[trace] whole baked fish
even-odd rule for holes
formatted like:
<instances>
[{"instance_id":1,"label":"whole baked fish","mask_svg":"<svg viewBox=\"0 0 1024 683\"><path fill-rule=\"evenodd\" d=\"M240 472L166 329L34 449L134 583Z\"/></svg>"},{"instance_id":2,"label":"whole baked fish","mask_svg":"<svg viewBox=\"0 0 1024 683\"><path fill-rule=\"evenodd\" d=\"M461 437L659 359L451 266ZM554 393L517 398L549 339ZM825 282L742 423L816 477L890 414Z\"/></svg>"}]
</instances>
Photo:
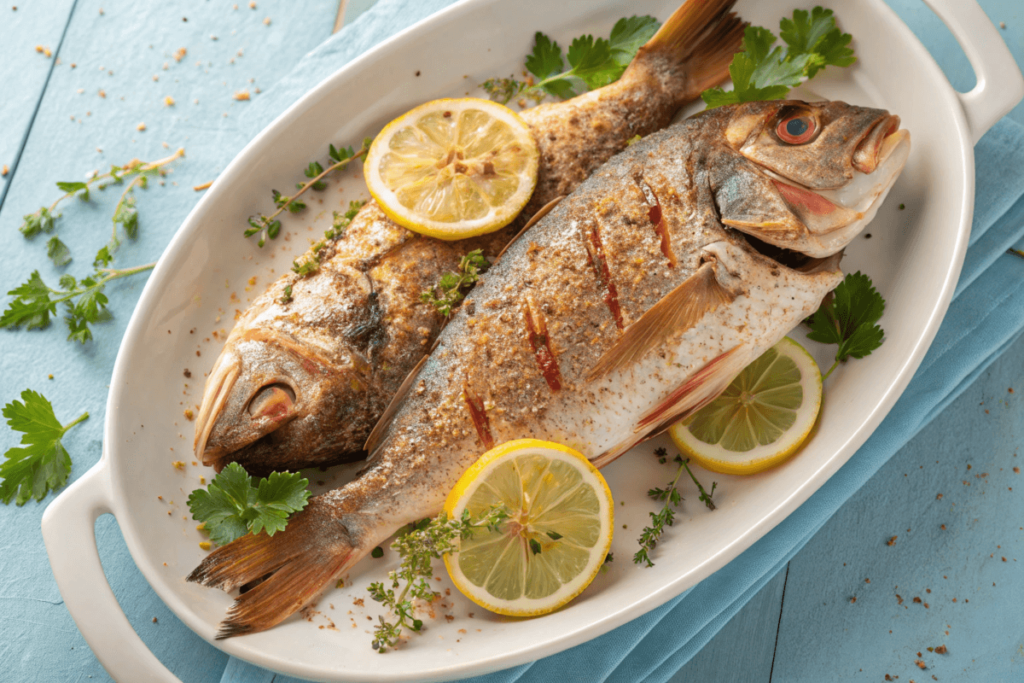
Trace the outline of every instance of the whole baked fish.
<instances>
[{"instance_id":1,"label":"whole baked fish","mask_svg":"<svg viewBox=\"0 0 1024 683\"><path fill-rule=\"evenodd\" d=\"M620 153L514 242L468 297L411 383L397 408L371 438L369 463L356 481L318 496L277 535L247 535L211 553L188 579L229 590L269 574L266 580L236 599L218 637L227 637L270 628L310 601L328 584L404 524L437 514L458 478L488 447L527 436L568 444L601 466L712 400L750 363L808 316L843 278L838 266L842 250L872 216L901 171L910 149L909 135L889 112L834 102L777 101L749 103L710 110L650 136Z\"/></svg>"},{"instance_id":2,"label":"whole baked fish","mask_svg":"<svg viewBox=\"0 0 1024 683\"><path fill-rule=\"evenodd\" d=\"M643 136L667 126L679 107L726 78L733 53L739 50L745 24L729 11L735 0L687 0L640 51L619 81L564 102L542 105L521 113L535 135L541 153L538 184L529 204L513 224L491 235L451 243L419 236L392 222L372 201L359 212L343 236L324 247L318 272L310 276L285 275L254 301L237 322L209 376L196 423L195 451L204 463L218 469L235 460L255 474L361 459L365 441L401 384L435 340L444 320L431 305L420 302L420 293L434 287L444 273L457 269L461 256L478 247L493 259L541 208L569 192L637 135Z\"/></svg>"}]
</instances>

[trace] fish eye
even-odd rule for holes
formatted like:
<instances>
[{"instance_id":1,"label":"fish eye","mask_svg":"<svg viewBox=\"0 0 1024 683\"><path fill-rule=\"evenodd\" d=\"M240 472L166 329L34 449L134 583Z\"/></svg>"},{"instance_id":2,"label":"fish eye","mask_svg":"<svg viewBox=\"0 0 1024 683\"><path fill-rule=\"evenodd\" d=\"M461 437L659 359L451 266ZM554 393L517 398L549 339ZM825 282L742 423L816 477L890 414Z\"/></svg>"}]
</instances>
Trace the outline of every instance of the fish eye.
<instances>
[{"instance_id":1,"label":"fish eye","mask_svg":"<svg viewBox=\"0 0 1024 683\"><path fill-rule=\"evenodd\" d=\"M776 133L779 139L787 144L796 145L804 144L810 141L817 131L817 124L814 118L808 114L798 113L784 117L777 126Z\"/></svg>"}]
</instances>

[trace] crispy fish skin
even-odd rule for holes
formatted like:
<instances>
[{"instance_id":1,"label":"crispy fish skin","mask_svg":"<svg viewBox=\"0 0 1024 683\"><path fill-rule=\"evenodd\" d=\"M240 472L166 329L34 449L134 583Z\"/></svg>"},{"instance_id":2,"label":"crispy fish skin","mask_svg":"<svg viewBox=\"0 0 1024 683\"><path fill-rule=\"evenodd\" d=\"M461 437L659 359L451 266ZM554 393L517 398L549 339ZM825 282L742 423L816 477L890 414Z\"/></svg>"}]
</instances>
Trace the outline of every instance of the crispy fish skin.
<instances>
[{"instance_id":1,"label":"crispy fish skin","mask_svg":"<svg viewBox=\"0 0 1024 683\"><path fill-rule=\"evenodd\" d=\"M600 466L714 399L741 370L810 314L841 280L840 252L819 259L765 243L759 237L768 226L785 225L794 244L802 244L798 211L775 184L782 175L751 159L766 155L764 146L752 151L748 142L801 111L828 136L834 126L852 130L818 157L819 173L803 164L804 175L826 177L850 166L872 127L894 120L887 112L834 103L777 102L736 105L709 111L652 135L616 156L520 238L484 277L446 328L375 444L363 473L347 485L316 497L275 537L247 535L213 552L188 578L228 590L273 572L265 582L236 599L217 637L230 637L271 627L315 597L321 589L404 524L436 514L458 477L488 448L511 439L530 437L570 444ZM897 130L873 152L881 183L891 185L902 166L910 137ZM764 219L747 234L724 223L746 189L765 210ZM776 139L774 157L805 150Z\"/></svg>"},{"instance_id":2,"label":"crispy fish skin","mask_svg":"<svg viewBox=\"0 0 1024 683\"><path fill-rule=\"evenodd\" d=\"M637 135L644 136L666 127L679 107L724 79L733 53L739 49L744 25L730 10L734 0L689 0L672 15L616 82L567 101L542 105L521 113L536 138L541 156L537 188L523 212L508 226L492 234L450 243L420 236L390 221L373 202L365 205L342 236L326 246L317 272L310 276L285 275L256 300L237 321L209 377L196 423L195 454L218 470L235 460L254 475L362 459L364 442L399 387L436 338L444 322L431 306L420 301L419 294L434 287L444 273L456 270L461 256L476 248L493 259L539 209L569 192Z\"/></svg>"}]
</instances>

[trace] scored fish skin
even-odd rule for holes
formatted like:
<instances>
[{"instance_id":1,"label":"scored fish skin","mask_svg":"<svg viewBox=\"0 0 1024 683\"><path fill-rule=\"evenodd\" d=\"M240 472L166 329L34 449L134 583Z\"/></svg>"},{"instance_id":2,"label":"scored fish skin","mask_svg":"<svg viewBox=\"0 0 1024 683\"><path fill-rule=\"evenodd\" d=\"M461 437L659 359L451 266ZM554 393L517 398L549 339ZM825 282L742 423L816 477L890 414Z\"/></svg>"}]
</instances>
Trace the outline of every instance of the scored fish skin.
<instances>
[{"instance_id":1,"label":"scored fish skin","mask_svg":"<svg viewBox=\"0 0 1024 683\"><path fill-rule=\"evenodd\" d=\"M390 221L372 201L362 208L343 235L324 246L318 272L304 278L290 272L269 287L239 318L208 378L196 424L195 455L218 470L235 460L254 475L362 459L365 440L407 375L433 343L445 320L429 305L420 301L420 293L434 287L444 273L458 269L460 257L475 248L494 259L540 208L568 193L637 135L644 136L667 126L678 109L727 77L732 54L739 49L745 24L729 11L735 0L688 0L638 53L619 81L563 102L544 104L520 113L536 138L541 155L537 185L531 200L515 222L494 233L452 243L419 236Z\"/></svg>"},{"instance_id":2,"label":"scored fish skin","mask_svg":"<svg viewBox=\"0 0 1024 683\"><path fill-rule=\"evenodd\" d=\"M768 244L742 231L759 234L781 225L775 241L801 243L800 219L775 184L782 175L756 162L748 143L794 108L818 119L824 136L856 119L862 122L818 158L822 177L843 171L887 112L837 103L776 102L735 105L708 111L652 135L617 155L515 242L483 278L443 332L390 421L382 427L363 472L352 482L316 497L275 537L247 535L211 553L188 579L228 590L269 574L269 578L235 600L217 637L229 637L272 627L305 604L402 525L436 514L461 474L489 447L509 440L529 437L564 442L600 466L714 399L745 366L802 321L841 280L840 252L818 259ZM723 222L745 206L740 200L743 192L762 193L752 204L766 208L764 219L736 229ZM875 153L875 166L882 170L910 146L906 131L894 131ZM884 188L861 184L877 197L890 187L902 166L878 178ZM805 151L776 140L774 154Z\"/></svg>"}]
</instances>

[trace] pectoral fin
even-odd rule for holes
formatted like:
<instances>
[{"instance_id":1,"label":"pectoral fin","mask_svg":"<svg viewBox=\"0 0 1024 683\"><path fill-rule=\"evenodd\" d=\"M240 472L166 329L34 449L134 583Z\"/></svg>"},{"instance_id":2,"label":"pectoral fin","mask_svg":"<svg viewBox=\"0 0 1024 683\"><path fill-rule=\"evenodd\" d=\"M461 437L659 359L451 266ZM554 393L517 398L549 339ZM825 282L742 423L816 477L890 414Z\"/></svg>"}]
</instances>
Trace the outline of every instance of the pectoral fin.
<instances>
[{"instance_id":1,"label":"pectoral fin","mask_svg":"<svg viewBox=\"0 0 1024 683\"><path fill-rule=\"evenodd\" d=\"M722 305L732 302L736 295L718 282L715 271L716 261L712 260L701 265L693 275L670 292L635 322L627 328L622 336L599 360L587 378L592 380L606 373L627 367L643 358L647 353L696 325L704 315Z\"/></svg>"},{"instance_id":2,"label":"pectoral fin","mask_svg":"<svg viewBox=\"0 0 1024 683\"><path fill-rule=\"evenodd\" d=\"M689 377L639 420L633 435L590 461L599 468L611 462L634 446L661 431L670 424L686 417L709 403L721 394L749 361L749 353L743 345L738 345L714 358Z\"/></svg>"}]
</instances>

